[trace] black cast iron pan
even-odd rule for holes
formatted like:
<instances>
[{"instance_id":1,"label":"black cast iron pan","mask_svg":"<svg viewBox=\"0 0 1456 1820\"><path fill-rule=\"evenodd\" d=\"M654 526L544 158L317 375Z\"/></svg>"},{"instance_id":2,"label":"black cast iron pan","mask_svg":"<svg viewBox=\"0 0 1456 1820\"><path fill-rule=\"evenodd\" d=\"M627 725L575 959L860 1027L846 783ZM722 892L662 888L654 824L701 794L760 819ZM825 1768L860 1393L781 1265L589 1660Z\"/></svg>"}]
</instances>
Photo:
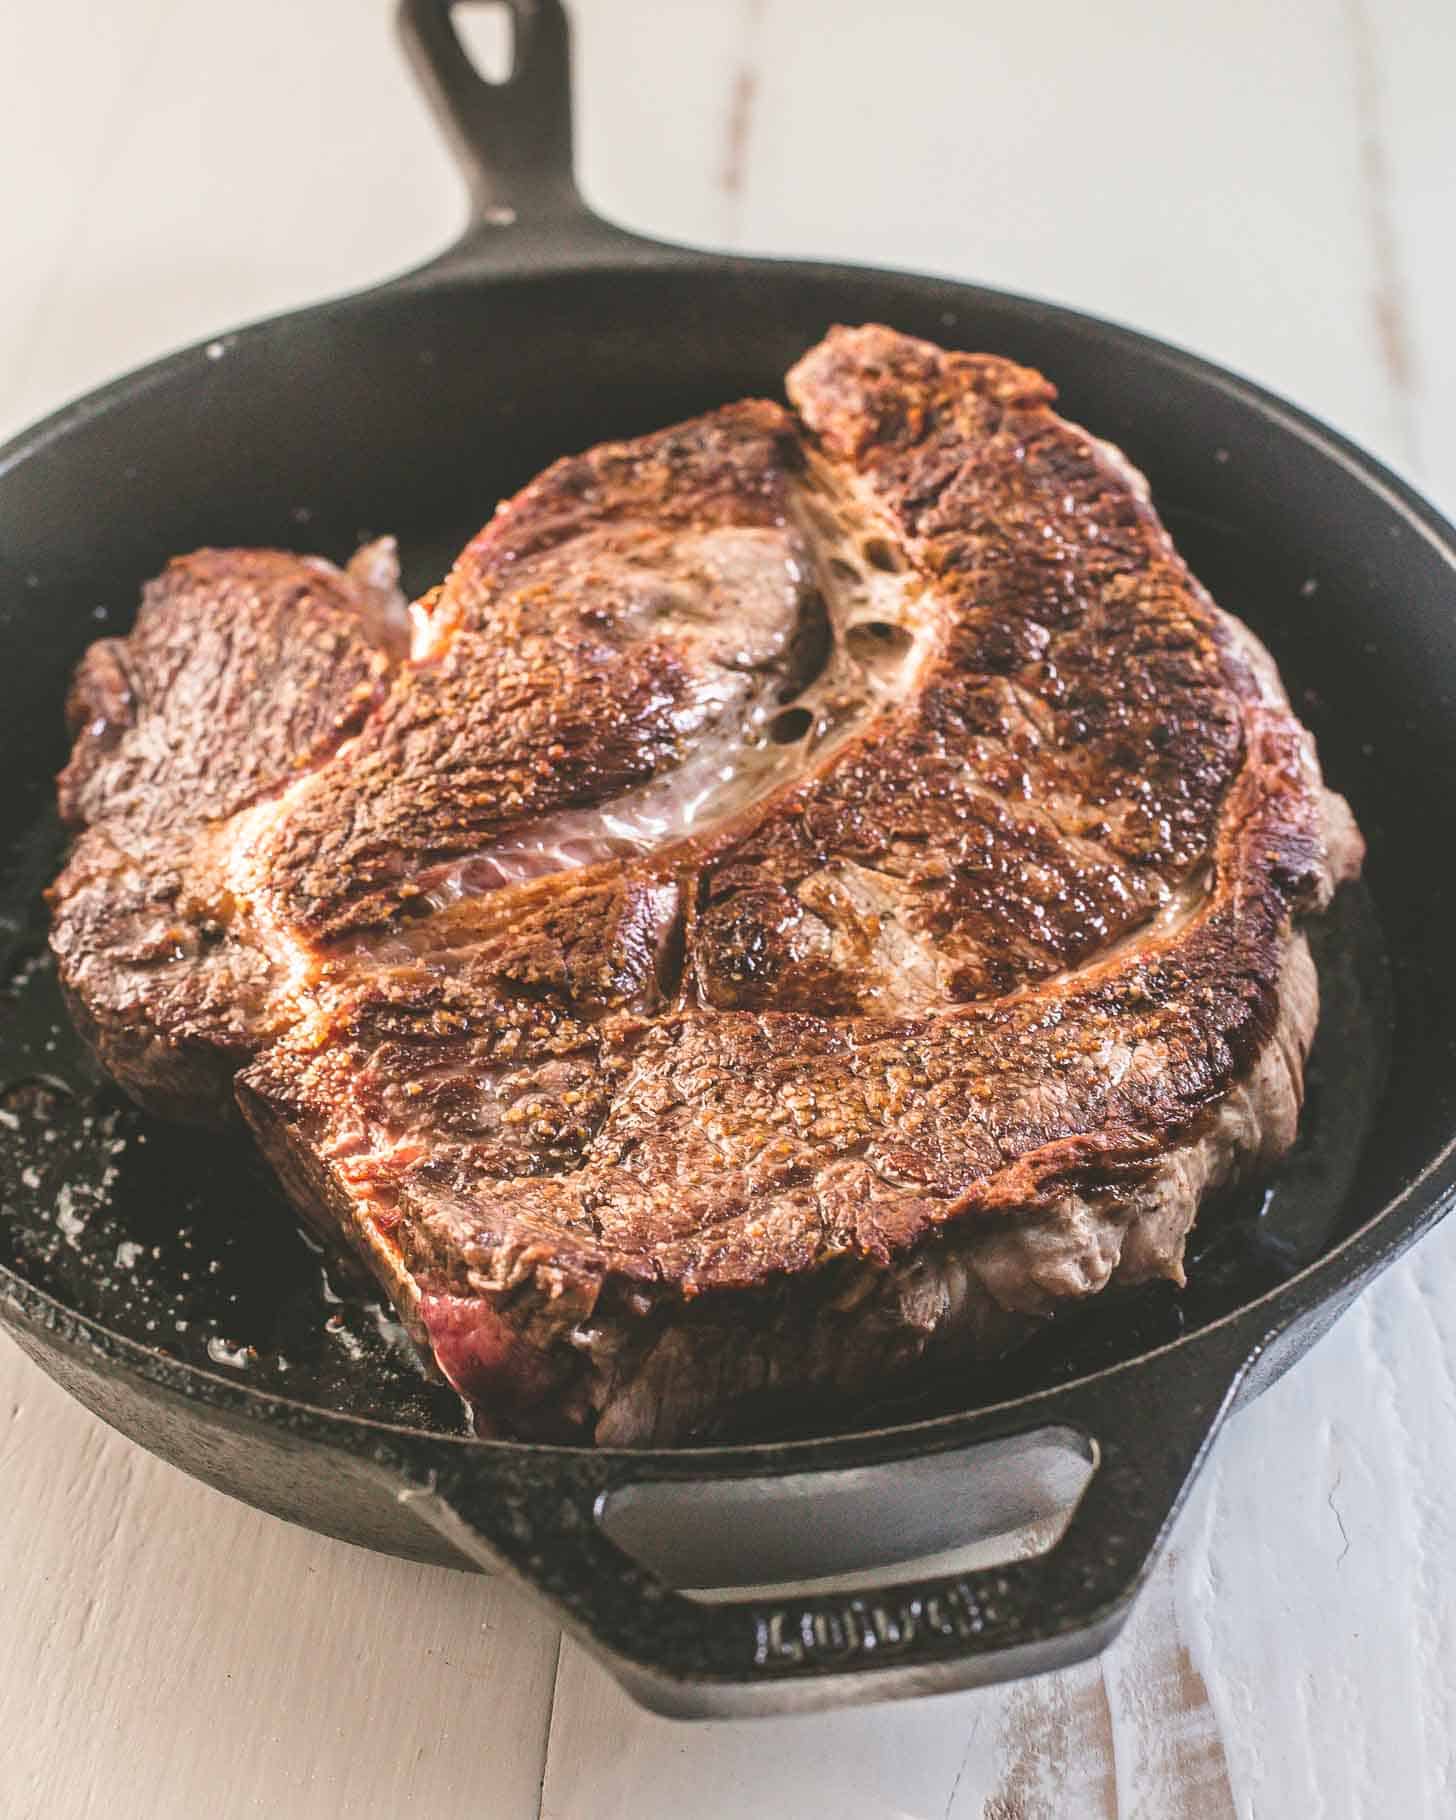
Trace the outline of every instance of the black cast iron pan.
<instances>
[{"instance_id":1,"label":"black cast iron pan","mask_svg":"<svg viewBox=\"0 0 1456 1820\"><path fill-rule=\"evenodd\" d=\"M187 1470L267 1510L366 1545L424 1559L505 1568L541 1596L645 1702L675 1713L760 1712L964 1686L1068 1664L1113 1637L1223 1416L1297 1359L1371 1278L1444 1213L1456 1181L1456 954L1452 863L1456 786L1456 533L1396 479L1330 431L1255 387L1160 343L1063 309L958 284L894 273L707 255L633 238L588 213L573 186L565 19L553 0L514 0L515 72L502 87L482 82L457 41L447 0L405 0L404 33L470 180L473 220L462 241L431 265L375 290L247 329L125 377L43 423L0 454L0 737L5 757L3 929L11 984L0 1046L0 1314L29 1355L107 1421ZM853 1431L667 1452L616 1452L479 1441L401 1354L388 1324L307 1250L246 1146L151 1125L91 1074L56 1003L36 900L59 849L49 808L68 672L90 638L125 625L141 583L173 553L204 543L276 543L345 556L361 532L397 532L411 586L426 587L493 506L555 455L778 387L784 369L833 322L869 320L1035 364L1057 379L1067 413L1122 445L1143 469L1193 568L1270 642L1371 842L1367 892L1345 897L1322 953L1326 1006L1301 1145L1270 1192L1208 1212L1189 1289L1107 1298L1002 1370L913 1407L860 1411ZM1095 1467L1060 1543L1039 1557L955 1573L906 1563L1037 1511L1068 1448ZM693 1599L673 1585L760 1583L859 1567L859 1587Z\"/></svg>"}]
</instances>

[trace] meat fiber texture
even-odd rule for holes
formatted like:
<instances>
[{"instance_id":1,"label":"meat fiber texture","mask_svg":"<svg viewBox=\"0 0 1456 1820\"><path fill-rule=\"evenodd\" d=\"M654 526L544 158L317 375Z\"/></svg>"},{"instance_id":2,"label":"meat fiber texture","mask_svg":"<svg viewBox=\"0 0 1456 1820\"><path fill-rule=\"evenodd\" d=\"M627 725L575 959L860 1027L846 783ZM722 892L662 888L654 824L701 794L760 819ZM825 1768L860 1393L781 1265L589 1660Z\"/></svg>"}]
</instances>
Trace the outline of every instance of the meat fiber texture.
<instances>
[{"instance_id":1,"label":"meat fiber texture","mask_svg":"<svg viewBox=\"0 0 1456 1820\"><path fill-rule=\"evenodd\" d=\"M1126 459L1053 412L1054 388L1033 370L869 327L833 330L787 377L791 409L757 400L559 462L495 513L440 586L405 611L388 543L362 550L347 569L277 551L204 551L174 561L148 589L134 631L87 652L69 704L77 741L59 795L77 839L52 892L53 944L77 1020L114 1076L143 1105L175 1119L245 1117L304 1216L364 1259L432 1364L472 1402L481 1430L639 1446L713 1436L772 1415L963 1374L1107 1284L1182 1277L1186 1234L1211 1192L1274 1163L1293 1141L1318 992L1302 926L1359 867L1363 848L1260 644L1189 576Z\"/></svg>"}]
</instances>

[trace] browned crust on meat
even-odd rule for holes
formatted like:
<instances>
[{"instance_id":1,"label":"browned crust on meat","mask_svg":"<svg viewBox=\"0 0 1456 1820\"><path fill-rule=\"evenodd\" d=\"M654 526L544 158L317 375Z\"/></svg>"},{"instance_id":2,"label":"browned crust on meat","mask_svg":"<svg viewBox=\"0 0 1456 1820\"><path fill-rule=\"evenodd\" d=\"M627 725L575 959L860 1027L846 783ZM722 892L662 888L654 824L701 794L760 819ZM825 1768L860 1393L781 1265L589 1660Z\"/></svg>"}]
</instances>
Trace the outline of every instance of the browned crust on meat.
<instances>
[{"instance_id":1,"label":"browned crust on meat","mask_svg":"<svg viewBox=\"0 0 1456 1820\"><path fill-rule=\"evenodd\" d=\"M392 1004L391 1049L366 1032L380 987L348 995L343 1024L310 1052L307 1068L328 1070L329 1090L312 1079L298 1095L303 1103L357 1099L356 1079L402 1081L428 1092L410 1040L454 1083L479 1081L505 1043L520 1060L506 1110L523 1109L512 1168L497 1149L470 1152L452 1186L437 1143L395 1171L394 1193L418 1199L422 1268L435 1252L515 1287L521 1255L554 1246L553 1268L680 1294L744 1289L851 1255L881 1262L962 1216L1027 1217L1051 1210L1067 1193L1131 1191L1169 1142L1191 1133L1269 1040L1292 901L1312 909L1324 891L1317 797L1311 792L1305 737L1277 719L1254 728L1253 751L1229 805L1218 856L1220 884L1187 927L1065 981L932 1018L901 1020L683 1011L640 1030L635 1023L601 1026L533 1002L525 1013L502 995L499 953L473 949L448 986L435 976ZM279 1050L248 1077L281 1098L298 1065ZM435 1027L440 1001L454 998L461 1025L452 1052L443 1051ZM562 1094L581 1095L565 1158L549 1148L566 1122ZM443 1141L449 1126L437 1113L425 1123ZM1108 1046L1120 1051L1113 1081ZM543 1079L549 1061L562 1085Z\"/></svg>"},{"instance_id":2,"label":"browned crust on meat","mask_svg":"<svg viewBox=\"0 0 1456 1820\"><path fill-rule=\"evenodd\" d=\"M211 832L321 763L358 728L378 698L390 661L365 635L365 592L349 576L323 561L268 550L204 550L174 560L146 590L132 634L92 645L78 669L67 706L76 745L57 783L61 812L81 833L51 890L52 944L71 1003L104 1064L158 1115L214 1123L236 1116L230 1082L238 1067L284 1025L275 963L255 942L214 873L207 849Z\"/></svg>"},{"instance_id":3,"label":"browned crust on meat","mask_svg":"<svg viewBox=\"0 0 1456 1820\"><path fill-rule=\"evenodd\" d=\"M889 1361L987 1350L1064 1299L1155 1272L1180 1277L1183 1237L1201 1196L1289 1142L1315 1002L1298 920L1319 910L1361 854L1257 640L1224 617L1188 574L1123 458L1053 413L1050 384L1003 359L951 353L875 327L834 331L789 377L803 432L780 407L755 402L558 464L497 515L420 609L415 657L387 675L364 645L358 697L284 785L271 744L216 782L218 810L127 847L141 800L109 731L72 763L62 794L88 828L55 891L62 968L109 1066L169 1101L186 1069L160 1067L148 1044L222 1058L254 1127L299 1203L348 1233L424 1336L520 1427L601 1426L602 1439L669 1439L711 1410L712 1386L746 1385L723 1336L747 1322L765 1384L858 1383L841 1339L854 1308ZM824 504L866 527L865 563L890 570L914 653L897 693L842 738L829 731L798 777L705 833L439 907L429 884L453 863L674 773L708 712L738 713L735 676L797 663L769 609L752 654L704 653L733 571L718 535L766 537L797 574ZM225 872L240 908L215 957L165 956L162 924L212 866ZM123 726L140 651L136 637L92 651L76 688L79 715ZM652 614L688 575L707 610Z\"/></svg>"},{"instance_id":4,"label":"browned crust on meat","mask_svg":"<svg viewBox=\"0 0 1456 1820\"><path fill-rule=\"evenodd\" d=\"M62 815L76 827L103 822L133 852L160 832L221 822L296 775L319 765L362 720L378 696L388 660L360 633L361 592L351 578L326 563L274 550L203 550L176 559L146 589L135 627L125 640L103 640L90 647L77 671L66 709L77 743L57 785Z\"/></svg>"},{"instance_id":5,"label":"browned crust on meat","mask_svg":"<svg viewBox=\"0 0 1456 1820\"><path fill-rule=\"evenodd\" d=\"M827 456L852 466L861 495L894 530L929 602L934 641L907 702L718 858L707 877L695 959L708 1002L725 1007L873 1012L909 949L934 954L943 1001L969 1003L1078 965L1144 921L1208 851L1219 807L1243 760L1242 703L1257 693L1229 654L1215 610L1197 588L1126 469L1103 445L1053 415L1051 387L1036 374L984 356L953 355L881 330L836 331L789 375L790 394ZM867 915L894 917L897 942L865 923Z\"/></svg>"},{"instance_id":6,"label":"browned crust on meat","mask_svg":"<svg viewBox=\"0 0 1456 1820\"><path fill-rule=\"evenodd\" d=\"M376 926L414 900L416 874L426 865L479 849L548 814L613 797L672 765L683 753L678 718L689 684L669 643L620 637L625 575L649 568L679 531L781 525L788 465L795 455L793 422L777 404L748 401L629 444L610 444L558 462L504 508L465 549L443 586L428 602L430 659L409 668L345 760L320 772L292 806L265 861L291 922L311 938L334 938Z\"/></svg>"}]
</instances>

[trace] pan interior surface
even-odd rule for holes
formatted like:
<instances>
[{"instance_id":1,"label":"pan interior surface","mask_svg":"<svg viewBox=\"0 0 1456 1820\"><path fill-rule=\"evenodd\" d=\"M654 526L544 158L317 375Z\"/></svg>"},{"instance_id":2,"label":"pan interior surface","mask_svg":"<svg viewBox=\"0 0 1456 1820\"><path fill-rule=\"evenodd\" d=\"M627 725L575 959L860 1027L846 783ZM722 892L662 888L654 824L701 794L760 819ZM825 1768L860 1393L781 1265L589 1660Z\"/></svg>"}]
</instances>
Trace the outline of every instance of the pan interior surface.
<instances>
[{"instance_id":1,"label":"pan interior surface","mask_svg":"<svg viewBox=\"0 0 1456 1820\"><path fill-rule=\"evenodd\" d=\"M71 1030L45 955L41 891L62 849L50 796L66 747L61 707L71 667L90 639L127 629L141 583L175 553L206 543L274 544L344 558L363 535L397 534L410 591L428 587L496 504L557 455L641 431L743 395L779 393L783 369L833 321L869 320L1038 364L1062 389L1061 409L1117 443L1144 469L1179 548L1222 605L1248 621L1271 646L1334 786L1348 794L1371 843L1369 886L1343 892L1319 944L1324 1006L1300 1141L1275 1180L1209 1207L1194 1236L1186 1293L1160 1286L1098 1298L1003 1364L929 1393L912 1408L803 1413L813 1432L998 1401L1128 1359L1234 1310L1301 1270L1377 1213L1450 1135L1456 1094L1448 1047L1453 1000L1446 831L1456 784L1449 695L1456 682L1456 594L1447 560L1393 494L1211 376L1081 319L947 284L866 273L749 267L579 273L381 294L269 324L178 359L0 468L0 701L11 783L0 809L0 934L7 1001L0 1013L0 1264L97 1323L151 1348L316 1407L449 1434L466 1426L457 1398L425 1377L393 1321L307 1245L270 1174L245 1139L193 1134L144 1118L99 1077Z\"/></svg>"}]
</instances>

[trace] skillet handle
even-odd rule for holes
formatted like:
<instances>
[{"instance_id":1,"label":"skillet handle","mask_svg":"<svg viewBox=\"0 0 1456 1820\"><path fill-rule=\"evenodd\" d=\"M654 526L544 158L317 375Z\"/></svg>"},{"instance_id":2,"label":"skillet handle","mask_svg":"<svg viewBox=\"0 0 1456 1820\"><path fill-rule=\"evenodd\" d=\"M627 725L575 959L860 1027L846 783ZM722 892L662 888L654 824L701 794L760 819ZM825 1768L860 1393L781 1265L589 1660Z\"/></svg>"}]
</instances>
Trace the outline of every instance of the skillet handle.
<instances>
[{"instance_id":1,"label":"skillet handle","mask_svg":"<svg viewBox=\"0 0 1456 1820\"><path fill-rule=\"evenodd\" d=\"M467 183L472 213L464 235L455 245L410 276L444 276L486 265L492 270L573 265L633 254L671 257L673 250L606 223L585 206L574 177L569 25L561 0L499 0L509 14L512 38L511 73L503 82L489 81L477 71L452 18L459 0L400 0L397 19L404 47L429 102L447 136Z\"/></svg>"},{"instance_id":2,"label":"skillet handle","mask_svg":"<svg viewBox=\"0 0 1456 1820\"><path fill-rule=\"evenodd\" d=\"M458 1450L402 1496L469 1557L491 1570L506 1569L540 1596L644 1705L677 1717L785 1712L969 1687L1059 1668L1097 1653L1116 1635L1253 1357L1246 1340L1214 1331L1137 1363L1015 1406L927 1426L796 1448L737 1450L704 1456L485 1446ZM881 1500L895 1504L897 1463L1050 1427L1081 1437L1096 1468L1061 1538L1042 1555L957 1574L885 1582L850 1592L807 1592L708 1602L676 1591L613 1543L601 1525L602 1508L623 1488L656 1482L703 1483L705 1498L724 1477L783 1477L786 1491L805 1471L805 1451L821 1456L823 1470L885 1469L864 1481L867 1523ZM976 1461L965 1469L966 1530L975 1534Z\"/></svg>"}]
</instances>

